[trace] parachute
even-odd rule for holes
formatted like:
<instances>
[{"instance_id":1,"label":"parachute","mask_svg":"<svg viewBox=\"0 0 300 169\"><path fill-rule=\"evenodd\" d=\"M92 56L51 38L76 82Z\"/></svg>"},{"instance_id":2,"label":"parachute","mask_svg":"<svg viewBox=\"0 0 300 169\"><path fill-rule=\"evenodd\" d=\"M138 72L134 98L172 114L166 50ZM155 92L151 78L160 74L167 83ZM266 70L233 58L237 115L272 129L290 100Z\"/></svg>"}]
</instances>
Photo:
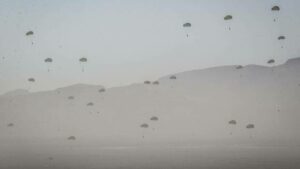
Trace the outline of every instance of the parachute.
<instances>
[{"instance_id":1,"label":"parachute","mask_svg":"<svg viewBox=\"0 0 300 169\"><path fill-rule=\"evenodd\" d=\"M153 116L149 119L152 121L158 121L158 117L154 116Z\"/></svg>"},{"instance_id":2,"label":"parachute","mask_svg":"<svg viewBox=\"0 0 300 169\"><path fill-rule=\"evenodd\" d=\"M102 93L106 91L106 89L104 88L102 88L97 91L100 93Z\"/></svg>"},{"instance_id":3,"label":"parachute","mask_svg":"<svg viewBox=\"0 0 300 169\"><path fill-rule=\"evenodd\" d=\"M191 27L192 26L191 23L185 23L184 22L183 27Z\"/></svg>"},{"instance_id":4,"label":"parachute","mask_svg":"<svg viewBox=\"0 0 300 169\"><path fill-rule=\"evenodd\" d=\"M226 15L224 18L225 21L228 21L233 19L233 16L231 15ZM228 28L230 32L231 28L231 27L229 26Z\"/></svg>"},{"instance_id":5,"label":"parachute","mask_svg":"<svg viewBox=\"0 0 300 169\"><path fill-rule=\"evenodd\" d=\"M46 58L44 61L47 63L51 63L53 61L52 58Z\"/></svg>"},{"instance_id":6,"label":"parachute","mask_svg":"<svg viewBox=\"0 0 300 169\"><path fill-rule=\"evenodd\" d=\"M34 33L33 31L29 31L28 32L27 31L25 35L27 36L31 36L35 34ZM31 38L30 37L32 46L34 43L33 44L33 39Z\"/></svg>"},{"instance_id":7,"label":"parachute","mask_svg":"<svg viewBox=\"0 0 300 169\"><path fill-rule=\"evenodd\" d=\"M242 65L238 65L237 67L236 65L236 69L242 69L244 67Z\"/></svg>"},{"instance_id":8,"label":"parachute","mask_svg":"<svg viewBox=\"0 0 300 169\"><path fill-rule=\"evenodd\" d=\"M248 129L252 129L255 128L255 125L253 124L249 124L245 127Z\"/></svg>"},{"instance_id":9,"label":"parachute","mask_svg":"<svg viewBox=\"0 0 300 169\"><path fill-rule=\"evenodd\" d=\"M280 41L282 41L286 39L286 37L284 36L279 36L277 39ZM283 46L285 45L281 44L281 48L285 47Z\"/></svg>"},{"instance_id":10,"label":"parachute","mask_svg":"<svg viewBox=\"0 0 300 169\"><path fill-rule=\"evenodd\" d=\"M93 102L89 102L88 104L87 102L87 106L93 106L95 104Z\"/></svg>"},{"instance_id":11,"label":"parachute","mask_svg":"<svg viewBox=\"0 0 300 169\"><path fill-rule=\"evenodd\" d=\"M185 28L191 28L192 26L192 24L188 22L186 23L184 23L183 26ZM189 36L189 34L187 30L186 35L188 38Z\"/></svg>"},{"instance_id":12,"label":"parachute","mask_svg":"<svg viewBox=\"0 0 300 169\"><path fill-rule=\"evenodd\" d=\"M232 15L226 15L224 18L224 20L232 20L233 19Z\"/></svg>"},{"instance_id":13,"label":"parachute","mask_svg":"<svg viewBox=\"0 0 300 169\"><path fill-rule=\"evenodd\" d=\"M28 81L31 82L35 82L35 79L33 78L28 78Z\"/></svg>"},{"instance_id":14,"label":"parachute","mask_svg":"<svg viewBox=\"0 0 300 169\"><path fill-rule=\"evenodd\" d=\"M275 63L275 60L273 59L269 59L271 60L267 60L269 61L266 63L271 64Z\"/></svg>"},{"instance_id":15,"label":"parachute","mask_svg":"<svg viewBox=\"0 0 300 169\"><path fill-rule=\"evenodd\" d=\"M149 81L144 81L144 84L151 84L151 82Z\"/></svg>"},{"instance_id":16,"label":"parachute","mask_svg":"<svg viewBox=\"0 0 300 169\"><path fill-rule=\"evenodd\" d=\"M35 81L35 79L31 77L27 79L29 83L34 83ZM31 86L30 84L28 87L28 90L30 90Z\"/></svg>"},{"instance_id":17,"label":"parachute","mask_svg":"<svg viewBox=\"0 0 300 169\"><path fill-rule=\"evenodd\" d=\"M30 36L34 34L34 32L32 31L28 31L27 33L26 31L26 36Z\"/></svg>"},{"instance_id":18,"label":"parachute","mask_svg":"<svg viewBox=\"0 0 300 169\"><path fill-rule=\"evenodd\" d=\"M228 123L231 125L236 125L237 124L236 120L230 120Z\"/></svg>"},{"instance_id":19,"label":"parachute","mask_svg":"<svg viewBox=\"0 0 300 169\"><path fill-rule=\"evenodd\" d=\"M150 126L146 123L144 123L140 125L141 128L146 129ZM143 133L142 139L143 138L145 137Z\"/></svg>"},{"instance_id":20,"label":"parachute","mask_svg":"<svg viewBox=\"0 0 300 169\"><path fill-rule=\"evenodd\" d=\"M168 78L174 80L178 78L174 75L173 75Z\"/></svg>"},{"instance_id":21,"label":"parachute","mask_svg":"<svg viewBox=\"0 0 300 169\"><path fill-rule=\"evenodd\" d=\"M10 123L6 125L9 127L13 127L14 125L14 123Z\"/></svg>"},{"instance_id":22,"label":"parachute","mask_svg":"<svg viewBox=\"0 0 300 169\"><path fill-rule=\"evenodd\" d=\"M278 6L274 6L270 9L273 11L280 11L280 7Z\"/></svg>"},{"instance_id":23,"label":"parachute","mask_svg":"<svg viewBox=\"0 0 300 169\"><path fill-rule=\"evenodd\" d=\"M275 12L279 12L280 11L280 7L278 6L273 6L271 9L271 11ZM273 20L275 23L278 18L275 17Z\"/></svg>"},{"instance_id":24,"label":"parachute","mask_svg":"<svg viewBox=\"0 0 300 169\"><path fill-rule=\"evenodd\" d=\"M285 40L287 38L284 36L280 36L279 35L278 40Z\"/></svg>"},{"instance_id":25,"label":"parachute","mask_svg":"<svg viewBox=\"0 0 300 169\"><path fill-rule=\"evenodd\" d=\"M50 72L50 65L53 61L53 59L51 58L47 58L43 61L48 65L48 72Z\"/></svg>"},{"instance_id":26,"label":"parachute","mask_svg":"<svg viewBox=\"0 0 300 169\"><path fill-rule=\"evenodd\" d=\"M76 137L74 136L70 136L69 135L68 140L76 140Z\"/></svg>"},{"instance_id":27,"label":"parachute","mask_svg":"<svg viewBox=\"0 0 300 169\"><path fill-rule=\"evenodd\" d=\"M72 100L76 97L72 96L69 96L68 99L70 100Z\"/></svg>"},{"instance_id":28,"label":"parachute","mask_svg":"<svg viewBox=\"0 0 300 169\"><path fill-rule=\"evenodd\" d=\"M79 59L80 64L82 64L82 72L84 72L84 63L88 62L87 61L87 58L83 57Z\"/></svg>"},{"instance_id":29,"label":"parachute","mask_svg":"<svg viewBox=\"0 0 300 169\"><path fill-rule=\"evenodd\" d=\"M87 62L87 58L82 57L82 58L79 59L80 62Z\"/></svg>"},{"instance_id":30,"label":"parachute","mask_svg":"<svg viewBox=\"0 0 300 169\"><path fill-rule=\"evenodd\" d=\"M228 123L229 125L234 126L238 123L237 122L236 120L230 120ZM231 136L233 133L234 128L232 127L230 127L230 131L231 129L230 134Z\"/></svg>"},{"instance_id":31,"label":"parachute","mask_svg":"<svg viewBox=\"0 0 300 169\"><path fill-rule=\"evenodd\" d=\"M139 126L142 128L148 128L150 126L148 124L144 123Z\"/></svg>"},{"instance_id":32,"label":"parachute","mask_svg":"<svg viewBox=\"0 0 300 169\"><path fill-rule=\"evenodd\" d=\"M250 130L255 128L255 125L253 124L249 124L246 126L247 127L245 128ZM252 134L253 136L252 132L249 131L249 137L252 138Z\"/></svg>"},{"instance_id":33,"label":"parachute","mask_svg":"<svg viewBox=\"0 0 300 169\"><path fill-rule=\"evenodd\" d=\"M151 84L155 85L159 85L159 81L155 81Z\"/></svg>"}]
</instances>

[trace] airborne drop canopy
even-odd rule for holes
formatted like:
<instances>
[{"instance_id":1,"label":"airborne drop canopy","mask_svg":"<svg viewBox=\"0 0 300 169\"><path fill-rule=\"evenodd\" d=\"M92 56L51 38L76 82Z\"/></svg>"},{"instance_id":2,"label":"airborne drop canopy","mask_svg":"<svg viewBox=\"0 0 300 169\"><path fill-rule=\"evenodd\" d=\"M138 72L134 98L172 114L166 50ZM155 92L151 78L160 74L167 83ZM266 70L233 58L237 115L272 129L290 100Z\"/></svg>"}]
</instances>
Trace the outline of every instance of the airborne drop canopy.
<instances>
[{"instance_id":1,"label":"airborne drop canopy","mask_svg":"<svg viewBox=\"0 0 300 169\"><path fill-rule=\"evenodd\" d=\"M33 44L33 39L34 38L30 37L34 35L34 32L33 31L29 31L24 34L31 40L31 43L33 46L34 42Z\"/></svg>"},{"instance_id":2,"label":"airborne drop canopy","mask_svg":"<svg viewBox=\"0 0 300 169\"><path fill-rule=\"evenodd\" d=\"M275 60L273 59L269 59L271 60L267 60L269 61L266 63L271 64L275 63Z\"/></svg>"},{"instance_id":3,"label":"airborne drop canopy","mask_svg":"<svg viewBox=\"0 0 300 169\"><path fill-rule=\"evenodd\" d=\"M234 130L234 128L237 124L237 121L235 120L231 120L227 123L230 125L230 131L231 129L230 134L231 135L232 135Z\"/></svg>"},{"instance_id":4,"label":"airborne drop canopy","mask_svg":"<svg viewBox=\"0 0 300 169\"><path fill-rule=\"evenodd\" d=\"M14 125L14 123L10 123L6 125L9 127L13 127Z\"/></svg>"},{"instance_id":5,"label":"airborne drop canopy","mask_svg":"<svg viewBox=\"0 0 300 169\"><path fill-rule=\"evenodd\" d=\"M275 23L278 19L277 13L280 11L280 7L276 5L272 7L271 10L274 14L274 18L273 20Z\"/></svg>"},{"instance_id":6,"label":"airborne drop canopy","mask_svg":"<svg viewBox=\"0 0 300 169\"><path fill-rule=\"evenodd\" d=\"M236 120L230 120L228 123L231 125L236 125L237 124Z\"/></svg>"},{"instance_id":7,"label":"airborne drop canopy","mask_svg":"<svg viewBox=\"0 0 300 169\"><path fill-rule=\"evenodd\" d=\"M224 18L224 20L232 20L233 19L232 15L226 15Z\"/></svg>"},{"instance_id":8,"label":"airborne drop canopy","mask_svg":"<svg viewBox=\"0 0 300 169\"><path fill-rule=\"evenodd\" d=\"M151 83L154 85L159 85L159 81L155 81Z\"/></svg>"},{"instance_id":9,"label":"airborne drop canopy","mask_svg":"<svg viewBox=\"0 0 300 169\"><path fill-rule=\"evenodd\" d=\"M189 37L189 33L190 35L189 30L192 26L192 24L188 22L183 24L183 28L185 29L186 33L186 37Z\"/></svg>"},{"instance_id":10,"label":"airborne drop canopy","mask_svg":"<svg viewBox=\"0 0 300 169\"><path fill-rule=\"evenodd\" d=\"M28 81L31 82L35 82L35 79L33 78L28 78Z\"/></svg>"},{"instance_id":11,"label":"airborne drop canopy","mask_svg":"<svg viewBox=\"0 0 300 169\"><path fill-rule=\"evenodd\" d=\"M278 6L274 6L270 9L273 11L280 11L280 7Z\"/></svg>"},{"instance_id":12,"label":"airborne drop canopy","mask_svg":"<svg viewBox=\"0 0 300 169\"><path fill-rule=\"evenodd\" d=\"M87 58L83 57L79 59L79 61L82 67L82 72L84 72L84 64L88 61Z\"/></svg>"},{"instance_id":13,"label":"airborne drop canopy","mask_svg":"<svg viewBox=\"0 0 300 169\"><path fill-rule=\"evenodd\" d=\"M144 123L139 126L142 128L148 128L150 126L146 123Z\"/></svg>"},{"instance_id":14,"label":"airborne drop canopy","mask_svg":"<svg viewBox=\"0 0 300 169\"><path fill-rule=\"evenodd\" d=\"M152 121L158 121L159 119L157 118L159 117L153 116L149 119Z\"/></svg>"},{"instance_id":15,"label":"airborne drop canopy","mask_svg":"<svg viewBox=\"0 0 300 169\"><path fill-rule=\"evenodd\" d=\"M191 23L185 23L184 22L183 27L191 27L192 26Z\"/></svg>"},{"instance_id":16,"label":"airborne drop canopy","mask_svg":"<svg viewBox=\"0 0 300 169\"><path fill-rule=\"evenodd\" d=\"M76 137L74 136L70 136L69 135L68 140L76 140Z\"/></svg>"},{"instance_id":17,"label":"airborne drop canopy","mask_svg":"<svg viewBox=\"0 0 300 169\"><path fill-rule=\"evenodd\" d=\"M281 48L284 48L284 41L286 38L286 37L282 35L277 38L280 42L281 46Z\"/></svg>"},{"instance_id":18,"label":"airborne drop canopy","mask_svg":"<svg viewBox=\"0 0 300 169\"><path fill-rule=\"evenodd\" d=\"M227 15L224 17L224 21L228 22L233 19L233 16L231 15ZM229 32L231 30L231 26L229 24L228 28Z\"/></svg>"},{"instance_id":19,"label":"airborne drop canopy","mask_svg":"<svg viewBox=\"0 0 300 169\"><path fill-rule=\"evenodd\" d=\"M280 36L279 35L278 40L285 40L287 38L284 36Z\"/></svg>"},{"instance_id":20,"label":"airborne drop canopy","mask_svg":"<svg viewBox=\"0 0 300 169\"><path fill-rule=\"evenodd\" d=\"M255 128L255 125L253 124L249 124L245 127L248 129L252 129Z\"/></svg>"},{"instance_id":21,"label":"airborne drop canopy","mask_svg":"<svg viewBox=\"0 0 300 169\"><path fill-rule=\"evenodd\" d=\"M34 34L34 32L32 31L28 31L27 33L26 31L26 36L30 36Z\"/></svg>"},{"instance_id":22,"label":"airborne drop canopy","mask_svg":"<svg viewBox=\"0 0 300 169\"><path fill-rule=\"evenodd\" d=\"M102 88L97 91L100 93L102 93L106 91L106 89L104 88Z\"/></svg>"},{"instance_id":23,"label":"airborne drop canopy","mask_svg":"<svg viewBox=\"0 0 300 169\"><path fill-rule=\"evenodd\" d=\"M169 77L169 79L174 80L176 80L178 78L174 75L173 75Z\"/></svg>"},{"instance_id":24,"label":"airborne drop canopy","mask_svg":"<svg viewBox=\"0 0 300 169\"><path fill-rule=\"evenodd\" d=\"M251 139L252 138L252 134L253 135L251 131L252 130L256 127L255 126L254 124L248 124L247 126L246 124L246 129L250 130L249 131L249 135Z\"/></svg>"},{"instance_id":25,"label":"airborne drop canopy","mask_svg":"<svg viewBox=\"0 0 300 169\"><path fill-rule=\"evenodd\" d=\"M47 67L48 71L49 73L50 71L50 65L53 61L53 59L51 58L47 58L43 61L47 64L48 69Z\"/></svg>"}]
</instances>

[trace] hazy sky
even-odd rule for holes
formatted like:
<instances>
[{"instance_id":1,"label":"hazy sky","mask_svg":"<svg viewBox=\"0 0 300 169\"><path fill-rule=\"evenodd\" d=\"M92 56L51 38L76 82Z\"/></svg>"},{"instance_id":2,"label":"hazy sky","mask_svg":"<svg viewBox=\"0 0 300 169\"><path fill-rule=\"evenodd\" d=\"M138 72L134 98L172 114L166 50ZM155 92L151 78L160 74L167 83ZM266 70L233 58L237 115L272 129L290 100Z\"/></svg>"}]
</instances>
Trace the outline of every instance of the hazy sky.
<instances>
[{"instance_id":1,"label":"hazy sky","mask_svg":"<svg viewBox=\"0 0 300 169\"><path fill-rule=\"evenodd\" d=\"M153 80L164 75L189 70L229 64L265 64L268 59L273 58L280 64L290 58L299 57L300 49L300 0L172 0L63 0L0 0L0 93L19 88L31 89L29 91L47 90L77 83L100 84L111 87L149 80ZM81 71L81 66L78 60L81 56L88 58L88 62L84 65L85 71ZM281 12L271 12L270 7L278 4L281 8ZM233 20L227 22L222 19L227 14L233 15ZM185 29L181 26L186 22L190 22L193 27ZM48 57L53 58L53 63L48 65L43 60ZM277 37L281 35L288 37L285 41L278 41ZM34 35L29 37L24 34L30 30L34 31ZM35 77L36 83L30 83L26 80L31 77ZM278 18L277 22L273 22L274 18ZM231 32L227 28L231 26Z\"/></svg>"}]
</instances>

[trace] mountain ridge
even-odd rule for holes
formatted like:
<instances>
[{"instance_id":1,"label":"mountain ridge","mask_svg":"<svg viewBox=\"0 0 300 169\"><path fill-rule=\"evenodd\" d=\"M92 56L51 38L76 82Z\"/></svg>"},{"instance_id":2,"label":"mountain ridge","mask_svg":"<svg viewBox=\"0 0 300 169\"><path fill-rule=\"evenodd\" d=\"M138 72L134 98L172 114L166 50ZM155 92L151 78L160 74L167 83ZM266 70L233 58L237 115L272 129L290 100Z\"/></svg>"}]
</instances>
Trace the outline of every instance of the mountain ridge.
<instances>
[{"instance_id":1,"label":"mountain ridge","mask_svg":"<svg viewBox=\"0 0 300 169\"><path fill-rule=\"evenodd\" d=\"M219 70L224 71L224 69L226 70L245 69L266 69L280 67L284 65L291 64L289 65L293 64L298 65L300 62L300 57L295 57L297 58L292 58L281 64L277 65L267 66L252 64L247 65L243 66L240 68L237 67L242 65L235 65L219 66L201 69L195 69L187 71L179 72L172 74L166 75L158 78L158 80L168 79L171 75L177 75L200 72L210 71L212 70L217 71ZM39 91L35 92L31 92L25 89L18 89L10 91L7 92L0 95L0 97L3 96L8 96L13 95L13 96L17 95L21 95L31 93L37 93L41 92L54 91L61 90L69 88L79 88L90 87L94 87L105 88L101 84L97 85L86 84L82 83L77 83L75 84L69 85L61 87L51 90ZM117 88L129 86L139 84L141 83L134 83L128 85L112 87L110 88ZM20 93L19 94L20 91L24 91Z\"/></svg>"}]
</instances>

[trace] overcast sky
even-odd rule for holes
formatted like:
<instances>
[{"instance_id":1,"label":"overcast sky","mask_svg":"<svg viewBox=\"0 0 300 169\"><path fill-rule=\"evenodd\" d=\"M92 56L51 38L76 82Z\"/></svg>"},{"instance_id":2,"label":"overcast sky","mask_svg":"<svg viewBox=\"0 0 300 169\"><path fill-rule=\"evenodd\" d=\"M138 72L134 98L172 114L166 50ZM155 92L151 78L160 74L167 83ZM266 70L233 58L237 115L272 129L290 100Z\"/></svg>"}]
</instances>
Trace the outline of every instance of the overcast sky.
<instances>
[{"instance_id":1,"label":"overcast sky","mask_svg":"<svg viewBox=\"0 0 300 169\"><path fill-rule=\"evenodd\" d=\"M274 58L277 64L283 63L290 58L299 57L300 49L300 0L294 0L225 0L97 0L0 0L0 94L14 89L23 88L31 91L48 90L77 83L100 84L108 87L124 85L147 80L154 80L164 75L194 69L198 69L221 65L254 64L264 65L268 59ZM233 20L227 22L223 19L226 14L233 14ZM272 12L271 7L278 4L281 8L280 12ZM78 62L80 57L86 57L89 61L83 65ZM49 57L53 58L53 63L47 65L43 60ZM185 22L191 22L192 28L186 28L182 26ZM276 40L279 35L284 35L287 39L283 41ZM25 36L26 32L31 30L35 32L33 36ZM31 77L35 78L37 82L31 83L26 80ZM84 72L81 71L84 65ZM277 18L277 22L272 21Z\"/></svg>"}]
</instances>

